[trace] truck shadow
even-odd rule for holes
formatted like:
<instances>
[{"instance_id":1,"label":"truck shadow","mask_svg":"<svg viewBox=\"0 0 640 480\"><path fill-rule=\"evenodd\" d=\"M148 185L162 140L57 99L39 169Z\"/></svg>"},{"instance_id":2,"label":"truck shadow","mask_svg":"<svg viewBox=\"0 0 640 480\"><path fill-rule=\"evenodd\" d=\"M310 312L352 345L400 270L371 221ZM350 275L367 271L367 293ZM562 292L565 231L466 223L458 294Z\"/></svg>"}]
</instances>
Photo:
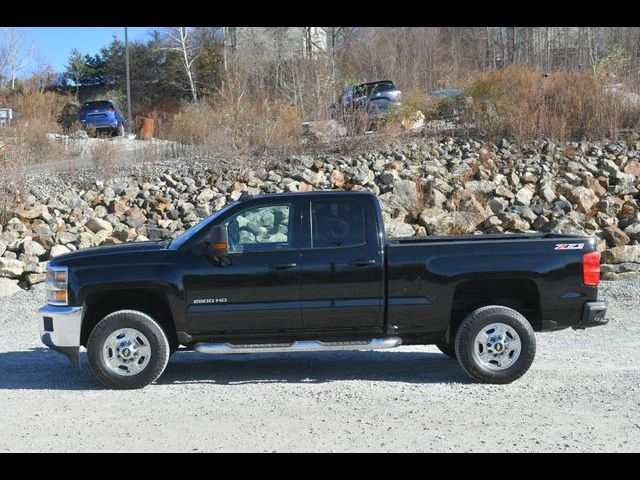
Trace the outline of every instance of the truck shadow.
<instances>
[{"instance_id":1,"label":"truck shadow","mask_svg":"<svg viewBox=\"0 0 640 480\"><path fill-rule=\"evenodd\" d=\"M457 362L440 353L422 352L372 352L328 352L269 354L246 354L223 356L208 356L191 352L179 352L172 357L171 361L157 383L162 384L208 383L230 385L253 383L323 383L346 380L358 380L415 383L471 383Z\"/></svg>"},{"instance_id":2,"label":"truck shadow","mask_svg":"<svg viewBox=\"0 0 640 480\"><path fill-rule=\"evenodd\" d=\"M251 383L323 383L347 380L358 380L415 383L470 383L469 379L456 362L439 353L423 352L331 352L272 354L245 354L229 356L209 356L191 352L177 352L171 359L163 375L157 381L158 385L188 384L240 385ZM0 352L0 390L100 390L105 389L93 376L89 370L85 353L81 354L81 369L74 368L65 357L46 348L34 348L29 350L5 352Z\"/></svg>"},{"instance_id":3,"label":"truck shadow","mask_svg":"<svg viewBox=\"0 0 640 480\"><path fill-rule=\"evenodd\" d=\"M86 359L83 358L82 370L74 368L66 357L45 347L19 351L0 352L0 390L79 390L96 389L102 387L93 378L86 364Z\"/></svg>"}]
</instances>

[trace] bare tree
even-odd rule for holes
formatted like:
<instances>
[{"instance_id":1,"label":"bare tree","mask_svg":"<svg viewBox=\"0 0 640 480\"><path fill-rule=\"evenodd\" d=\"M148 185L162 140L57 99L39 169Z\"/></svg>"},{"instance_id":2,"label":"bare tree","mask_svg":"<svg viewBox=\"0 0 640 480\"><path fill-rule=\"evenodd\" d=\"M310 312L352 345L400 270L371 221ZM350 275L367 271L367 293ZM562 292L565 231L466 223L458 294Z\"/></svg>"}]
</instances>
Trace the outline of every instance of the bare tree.
<instances>
[{"instance_id":1,"label":"bare tree","mask_svg":"<svg viewBox=\"0 0 640 480\"><path fill-rule=\"evenodd\" d=\"M6 70L8 62L8 56L7 51L4 45L0 44L0 87L1 89L3 85L4 73Z\"/></svg>"},{"instance_id":2,"label":"bare tree","mask_svg":"<svg viewBox=\"0 0 640 480\"><path fill-rule=\"evenodd\" d=\"M192 98L194 102L198 102L198 96L194 68L194 63L200 54L199 50L194 43L189 33L188 27L170 27L165 30L169 39L169 46L167 49L179 52L181 59L181 64L187 77Z\"/></svg>"},{"instance_id":3,"label":"bare tree","mask_svg":"<svg viewBox=\"0 0 640 480\"><path fill-rule=\"evenodd\" d=\"M26 67L30 63L33 52L33 42L29 40L24 30L14 27L7 27L4 33L5 40L6 64L9 74L11 89L15 89L15 84L18 73Z\"/></svg>"}]
</instances>

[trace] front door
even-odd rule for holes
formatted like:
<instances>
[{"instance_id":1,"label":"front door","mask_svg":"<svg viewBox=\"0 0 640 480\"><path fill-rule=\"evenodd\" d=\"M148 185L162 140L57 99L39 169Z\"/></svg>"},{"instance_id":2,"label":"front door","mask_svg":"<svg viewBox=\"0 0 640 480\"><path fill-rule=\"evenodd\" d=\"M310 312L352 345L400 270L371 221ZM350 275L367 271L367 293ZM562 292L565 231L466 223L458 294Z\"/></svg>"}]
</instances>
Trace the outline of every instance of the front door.
<instances>
[{"instance_id":1,"label":"front door","mask_svg":"<svg viewBox=\"0 0 640 480\"><path fill-rule=\"evenodd\" d=\"M301 252L297 244L299 234L300 210L294 202L282 201L272 203L252 202L231 211L220 223L227 226L230 264L223 266L203 254L199 257L200 267L185 276L184 281L187 300L187 320L194 335L216 335L230 333L300 329L300 298Z\"/></svg>"}]
</instances>

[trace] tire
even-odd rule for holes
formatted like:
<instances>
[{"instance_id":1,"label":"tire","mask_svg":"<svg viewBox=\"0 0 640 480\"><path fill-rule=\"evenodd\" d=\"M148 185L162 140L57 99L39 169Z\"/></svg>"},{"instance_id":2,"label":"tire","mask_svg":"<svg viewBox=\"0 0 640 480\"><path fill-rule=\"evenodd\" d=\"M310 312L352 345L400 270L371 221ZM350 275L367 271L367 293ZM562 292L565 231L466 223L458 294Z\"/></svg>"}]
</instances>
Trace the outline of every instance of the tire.
<instances>
[{"instance_id":1,"label":"tire","mask_svg":"<svg viewBox=\"0 0 640 480\"><path fill-rule=\"evenodd\" d=\"M443 341L444 342L437 343L436 345L439 350L444 354L451 358L451 359L456 360L457 358L454 345Z\"/></svg>"},{"instance_id":2,"label":"tire","mask_svg":"<svg viewBox=\"0 0 640 480\"><path fill-rule=\"evenodd\" d=\"M455 352L459 362L465 372L476 381L483 383L504 384L513 382L526 373L534 360L536 348L536 343L534 331L527 319L515 310L502 306L493 305L479 308L466 316L457 331L455 341Z\"/></svg>"},{"instance_id":3,"label":"tire","mask_svg":"<svg viewBox=\"0 0 640 480\"><path fill-rule=\"evenodd\" d=\"M96 378L107 387L113 389L137 389L142 388L156 380L163 372L170 356L170 346L165 332L155 320L143 312L132 310L121 310L109 314L96 325L90 334L87 345L87 352L90 368ZM123 351L118 350L124 345ZM121 354L130 357L124 358Z\"/></svg>"}]
</instances>

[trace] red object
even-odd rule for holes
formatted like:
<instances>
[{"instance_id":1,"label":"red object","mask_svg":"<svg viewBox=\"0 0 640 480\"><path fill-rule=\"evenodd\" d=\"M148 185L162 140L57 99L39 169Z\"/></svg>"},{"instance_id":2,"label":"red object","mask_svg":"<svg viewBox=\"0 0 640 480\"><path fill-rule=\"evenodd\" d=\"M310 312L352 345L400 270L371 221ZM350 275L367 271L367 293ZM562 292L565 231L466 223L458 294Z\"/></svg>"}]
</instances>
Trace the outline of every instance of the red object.
<instances>
[{"instance_id":1,"label":"red object","mask_svg":"<svg viewBox=\"0 0 640 480\"><path fill-rule=\"evenodd\" d=\"M82 109L78 111L78 115L85 115L86 113L87 112L83 109Z\"/></svg>"},{"instance_id":2,"label":"red object","mask_svg":"<svg viewBox=\"0 0 640 480\"><path fill-rule=\"evenodd\" d=\"M108 110L109 112L113 112L116 110L112 107L109 107Z\"/></svg>"},{"instance_id":3,"label":"red object","mask_svg":"<svg viewBox=\"0 0 640 480\"><path fill-rule=\"evenodd\" d=\"M594 251L583 255L583 284L591 286L598 286L600 279L600 252Z\"/></svg>"}]
</instances>

